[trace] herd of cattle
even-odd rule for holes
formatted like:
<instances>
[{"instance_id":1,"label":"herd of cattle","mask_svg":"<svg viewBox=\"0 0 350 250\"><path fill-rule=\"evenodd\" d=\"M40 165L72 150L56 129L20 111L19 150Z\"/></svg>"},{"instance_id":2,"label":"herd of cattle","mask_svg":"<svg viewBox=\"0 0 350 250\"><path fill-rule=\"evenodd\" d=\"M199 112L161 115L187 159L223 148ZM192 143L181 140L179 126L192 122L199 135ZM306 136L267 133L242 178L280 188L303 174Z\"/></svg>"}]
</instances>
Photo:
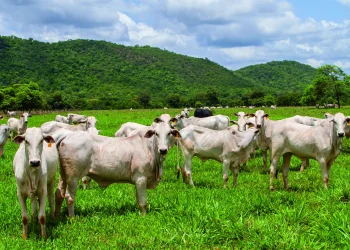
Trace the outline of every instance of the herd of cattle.
<instances>
[{"instance_id":1,"label":"herd of cattle","mask_svg":"<svg viewBox=\"0 0 350 250\"><path fill-rule=\"evenodd\" d=\"M196 116L190 117L189 110L185 109L178 115L172 118L168 113L156 118L150 126L129 122L125 123L116 132L114 138L98 135L95 117L73 114L65 116L57 115L55 121L46 122L39 128L28 128L28 119L31 115L25 112L18 119L11 113L7 123L0 126L0 157L4 152L4 146L8 137L20 145L14 157L13 164L17 187L17 195L21 206L23 230L22 237L27 238L27 227L29 219L26 203L27 197L31 199L34 219L38 214L42 237L46 237L45 227L46 219L45 213L46 197L48 198L51 216L59 217L62 204L66 198L69 216L74 216L74 204L79 180L82 179L85 187L93 178L102 188L118 182L135 184L136 188L136 199L142 214L146 215L146 190L155 188L161 180L164 171L163 167L165 158L170 148L176 145L183 151L184 164L181 170L183 179L187 184L193 186L192 171L192 158L196 156L203 160L213 159L223 164L223 181L226 188L230 169L233 173L233 185L237 184L239 165L245 163L259 146L263 157L264 172L267 168L267 151L270 150L270 190L274 189L274 182L279 158L283 157L282 174L285 188L288 189L288 172L292 154L302 160L302 168L308 165L310 159L318 160L321 168L324 187L328 187L329 169L341 151L343 136L350 137L350 118L341 113L333 114L326 113L324 119L304 116L296 116L281 120L271 121L268 114L261 110L248 114L241 112L235 113L238 121L232 121L228 116L211 114L208 110L195 110ZM54 193L55 174L58 168L60 173L58 187ZM37 196L39 201L39 213L37 213Z\"/></svg>"}]
</instances>

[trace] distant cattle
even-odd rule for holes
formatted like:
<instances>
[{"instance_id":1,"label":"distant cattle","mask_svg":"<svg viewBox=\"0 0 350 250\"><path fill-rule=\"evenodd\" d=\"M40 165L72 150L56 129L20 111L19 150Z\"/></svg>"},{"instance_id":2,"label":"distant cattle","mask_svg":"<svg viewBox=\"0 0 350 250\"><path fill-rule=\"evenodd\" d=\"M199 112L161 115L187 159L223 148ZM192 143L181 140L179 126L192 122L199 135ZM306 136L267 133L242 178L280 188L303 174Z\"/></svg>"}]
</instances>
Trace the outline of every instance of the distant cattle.
<instances>
[{"instance_id":1,"label":"distant cattle","mask_svg":"<svg viewBox=\"0 0 350 250\"><path fill-rule=\"evenodd\" d=\"M72 120L72 123L76 124L84 122L86 122L87 117L85 115L73 114L71 113L67 115L68 118L71 122Z\"/></svg>"},{"instance_id":2,"label":"distant cattle","mask_svg":"<svg viewBox=\"0 0 350 250\"><path fill-rule=\"evenodd\" d=\"M37 205L39 200L39 211L38 218L41 228L41 236L46 239L46 232L45 228L46 218L45 212L46 202L46 198L48 198L51 215L52 217L54 214L54 187L56 172L58 164L58 153L52 137L43 134L41 128L28 128L24 135L19 135L14 138L14 141L20 144L13 161L13 168L16 180L17 188L17 194L22 212L23 231L22 236L25 240L29 234L27 229L29 220L26 201L29 196L32 206L33 219L37 219Z\"/></svg>"},{"instance_id":3,"label":"distant cattle","mask_svg":"<svg viewBox=\"0 0 350 250\"><path fill-rule=\"evenodd\" d=\"M69 121L68 117L60 115L56 115L55 120L56 122L60 122L68 124L71 124L71 121Z\"/></svg>"},{"instance_id":4,"label":"distant cattle","mask_svg":"<svg viewBox=\"0 0 350 250\"><path fill-rule=\"evenodd\" d=\"M86 131L87 129L87 120L85 120L85 122L80 123L77 125L72 125L54 121L47 122L41 125L41 129L42 129L44 133L49 134L61 129L64 129L72 131Z\"/></svg>"},{"instance_id":5,"label":"distant cattle","mask_svg":"<svg viewBox=\"0 0 350 250\"><path fill-rule=\"evenodd\" d=\"M197 108L194 113L194 117L200 117L198 118L208 117L213 115L212 111L209 109L203 109Z\"/></svg>"},{"instance_id":6,"label":"distant cattle","mask_svg":"<svg viewBox=\"0 0 350 250\"><path fill-rule=\"evenodd\" d=\"M324 108L334 108L338 105L334 104L328 104L324 103Z\"/></svg>"},{"instance_id":7,"label":"distant cattle","mask_svg":"<svg viewBox=\"0 0 350 250\"><path fill-rule=\"evenodd\" d=\"M182 114L185 118L189 118L190 116L189 110L186 108L184 108L181 112L181 116Z\"/></svg>"},{"instance_id":8,"label":"distant cattle","mask_svg":"<svg viewBox=\"0 0 350 250\"><path fill-rule=\"evenodd\" d=\"M21 115L20 119L14 118L12 117L8 119L7 124L9 128L13 135L11 136L14 137L18 135L23 134L24 134L27 128L28 118L29 117L31 117L31 114L26 112L25 112Z\"/></svg>"},{"instance_id":9,"label":"distant cattle","mask_svg":"<svg viewBox=\"0 0 350 250\"><path fill-rule=\"evenodd\" d=\"M8 116L11 117L15 117L16 115L16 111L7 111Z\"/></svg>"}]
</instances>

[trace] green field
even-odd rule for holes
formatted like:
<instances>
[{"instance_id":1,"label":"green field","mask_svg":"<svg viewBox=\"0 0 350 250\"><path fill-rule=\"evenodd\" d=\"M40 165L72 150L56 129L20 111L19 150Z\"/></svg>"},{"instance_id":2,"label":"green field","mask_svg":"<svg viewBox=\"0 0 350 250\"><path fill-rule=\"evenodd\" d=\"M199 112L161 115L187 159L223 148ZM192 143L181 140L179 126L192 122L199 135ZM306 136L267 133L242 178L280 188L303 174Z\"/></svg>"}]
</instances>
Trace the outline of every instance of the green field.
<instances>
[{"instance_id":1,"label":"green field","mask_svg":"<svg viewBox=\"0 0 350 250\"><path fill-rule=\"evenodd\" d=\"M280 173L273 192L269 191L269 174L264 174L262 170L263 165L260 150L254 159L250 159L247 164L247 171L240 171L236 188L232 188L232 173L230 173L229 188L223 189L222 168L220 163L211 160L203 163L197 158L193 159L193 174L194 188L187 187L174 173L177 163L176 146L168 153L165 163L165 171L162 181L156 189L147 191L148 205L146 217L141 216L136 202L134 186L129 184L114 184L105 189L100 189L96 183L92 182L91 189L83 191L81 183L77 192L75 209L76 218L67 218L67 208L64 203L60 218L55 221L48 219L47 226L48 239L44 241L40 237L40 226L31 220L29 226L29 240L23 240L20 207L16 194L16 185L12 167L12 161L18 145L8 141L5 147L5 154L0 159L0 222L0 249L37 249L41 248L54 249L122 249L126 248L139 249L297 249L350 249L350 174L347 168L350 164L350 141L344 138L343 150L331 168L329 190L324 189L319 166L315 160L310 161L311 167L299 173L300 160L292 158L289 176L290 191L284 191L282 176ZM154 118L162 114L164 110L118 110L114 111L83 111L78 113L95 116L98 120L97 127L102 135L113 136L120 125L128 121L150 124ZM279 108L275 110L266 108L265 112L269 113L271 119L275 120L293 116L297 114L322 117L324 112L338 112L338 109L292 108ZM56 114L32 116L29 121L29 127L39 126L44 122L54 119ZM232 113L240 111L255 112L254 109L227 109L215 110L216 114L225 114L236 120ZM346 115L350 115L350 107L345 107L339 110ZM172 109L165 111L172 115L178 114L181 110ZM48 206L46 215L49 217ZM1 124L6 122L5 118Z\"/></svg>"}]
</instances>

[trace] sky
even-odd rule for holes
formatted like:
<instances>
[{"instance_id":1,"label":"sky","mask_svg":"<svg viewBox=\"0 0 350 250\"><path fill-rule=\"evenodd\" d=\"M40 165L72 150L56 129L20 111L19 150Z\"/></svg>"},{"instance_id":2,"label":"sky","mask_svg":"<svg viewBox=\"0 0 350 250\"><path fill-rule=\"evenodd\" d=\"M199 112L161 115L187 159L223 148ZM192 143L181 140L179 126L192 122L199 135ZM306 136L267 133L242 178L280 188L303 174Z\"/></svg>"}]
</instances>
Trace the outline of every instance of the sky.
<instances>
[{"instance_id":1,"label":"sky","mask_svg":"<svg viewBox=\"0 0 350 250\"><path fill-rule=\"evenodd\" d=\"M5 36L13 35L25 39L31 38L45 42L53 42L78 39L102 40L128 46L147 45L198 58L207 58L227 68L234 70L251 65L273 61L294 60L317 68L325 64L337 65L350 75L350 0L0 0L0 35Z\"/></svg>"}]
</instances>

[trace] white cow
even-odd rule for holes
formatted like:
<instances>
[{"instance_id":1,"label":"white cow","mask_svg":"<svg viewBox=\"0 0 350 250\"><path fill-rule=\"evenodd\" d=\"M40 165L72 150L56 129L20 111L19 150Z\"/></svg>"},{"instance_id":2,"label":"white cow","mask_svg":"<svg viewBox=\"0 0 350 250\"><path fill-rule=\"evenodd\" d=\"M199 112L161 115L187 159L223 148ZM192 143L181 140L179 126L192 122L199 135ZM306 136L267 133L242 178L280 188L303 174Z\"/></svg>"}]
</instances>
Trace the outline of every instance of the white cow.
<instances>
[{"instance_id":1,"label":"white cow","mask_svg":"<svg viewBox=\"0 0 350 250\"><path fill-rule=\"evenodd\" d=\"M32 116L29 113L25 112L21 115L20 119L14 118L12 117L8 119L7 124L10 130L13 134L13 137L20 134L24 134L27 128L28 118Z\"/></svg>"},{"instance_id":2,"label":"white cow","mask_svg":"<svg viewBox=\"0 0 350 250\"><path fill-rule=\"evenodd\" d=\"M60 115L56 115L55 120L56 122L67 123L65 124L70 124L69 119L67 117Z\"/></svg>"},{"instance_id":3,"label":"white cow","mask_svg":"<svg viewBox=\"0 0 350 250\"><path fill-rule=\"evenodd\" d=\"M347 129L347 122L350 122L350 119L345 117L342 113L337 113L334 117L323 121L318 126L309 126L297 123L294 123L287 120L281 121L273 127L271 145L270 187L270 189L274 190L273 182L277 167L279 158L283 155L283 164L282 169L284 185L285 189L288 189L288 173L291 156L294 155L302 159L314 159L318 161L320 165L322 173L322 177L325 188L328 188L329 171L331 166L341 151L342 143L342 139L344 136Z\"/></svg>"},{"instance_id":4,"label":"white cow","mask_svg":"<svg viewBox=\"0 0 350 250\"><path fill-rule=\"evenodd\" d=\"M186 118L189 118L190 116L189 110L186 108L184 108L181 112L180 116L181 115L182 115Z\"/></svg>"},{"instance_id":5,"label":"white cow","mask_svg":"<svg viewBox=\"0 0 350 250\"><path fill-rule=\"evenodd\" d=\"M157 186L163 174L163 163L168 150L175 141L175 137L181 136L178 131L170 128L169 124L161 122L154 128L148 131L144 137L138 134L133 136L124 138L112 138L81 132L69 133L61 141L58 146L61 165L61 176L56 195L56 209L55 213L58 217L60 213L61 206L67 190L69 216L74 216L74 205L78 181L82 177L87 175L93 179L101 186L106 187L113 183L130 183L136 185L136 196L138 204L142 214L146 215L146 190Z\"/></svg>"},{"instance_id":6,"label":"white cow","mask_svg":"<svg viewBox=\"0 0 350 250\"><path fill-rule=\"evenodd\" d=\"M16 111L7 111L7 113L9 116L10 117L15 117L16 115Z\"/></svg>"},{"instance_id":7,"label":"white cow","mask_svg":"<svg viewBox=\"0 0 350 250\"><path fill-rule=\"evenodd\" d=\"M170 124L171 118L172 117L168 114L162 114L159 118L155 118L151 126L140 124L133 122L129 122L122 124L119 130L117 130L114 136L117 137L128 137L132 134L134 134L134 131L137 130L142 130L147 131L147 130L155 127L158 123L163 122Z\"/></svg>"},{"instance_id":8,"label":"white cow","mask_svg":"<svg viewBox=\"0 0 350 250\"><path fill-rule=\"evenodd\" d=\"M41 227L41 235L44 239L46 235L45 225L46 221L45 209L46 203L46 198L48 197L51 215L54 216L54 189L55 177L59 159L57 149L53 143L54 141L52 137L44 134L40 128L28 128L25 134L16 136L14 139L20 146L15 155L13 162L13 168L15 175L17 187L17 195L21 207L22 215L23 231L22 236L25 240L28 236L27 225L28 227L29 217L26 202L27 197L31 199L33 218L37 216L37 196L39 201L39 212L38 217Z\"/></svg>"},{"instance_id":9,"label":"white cow","mask_svg":"<svg viewBox=\"0 0 350 250\"><path fill-rule=\"evenodd\" d=\"M193 187L192 173L191 169L193 156L197 156L204 161L209 159L213 159L223 163L223 173L224 187L227 186L229 168L234 174L234 178L233 185L236 186L239 164L246 162L251 154L255 150L256 142L255 136L256 137L259 130L255 129L242 132L229 128L224 130L213 130L202 127L190 125L181 130L181 138L179 138L179 143L184 156L184 165L182 169L183 180Z\"/></svg>"},{"instance_id":10,"label":"white cow","mask_svg":"<svg viewBox=\"0 0 350 250\"><path fill-rule=\"evenodd\" d=\"M223 130L229 127L230 125L230 120L228 116L218 115L200 118L196 117L184 118L185 117L181 115L176 116L176 117L171 119L171 121L176 128L180 130L190 125L194 125L208 128L216 130Z\"/></svg>"},{"instance_id":11,"label":"white cow","mask_svg":"<svg viewBox=\"0 0 350 250\"><path fill-rule=\"evenodd\" d=\"M97 121L95 117L93 116L88 116L87 119L87 128L93 128L91 127L95 128L96 126Z\"/></svg>"},{"instance_id":12,"label":"white cow","mask_svg":"<svg viewBox=\"0 0 350 250\"><path fill-rule=\"evenodd\" d=\"M0 157L2 156L4 151L4 147L6 143L7 138L10 136L10 130L8 126L4 124L3 123L0 127Z\"/></svg>"},{"instance_id":13,"label":"white cow","mask_svg":"<svg viewBox=\"0 0 350 250\"><path fill-rule=\"evenodd\" d=\"M71 113L67 115L67 118L73 122L71 123L77 124L81 123L86 122L87 118L85 115L73 114Z\"/></svg>"},{"instance_id":14,"label":"white cow","mask_svg":"<svg viewBox=\"0 0 350 250\"><path fill-rule=\"evenodd\" d=\"M41 125L41 128L45 134L51 134L56 131L62 129L64 129L72 131L86 131L87 129L87 125L86 121L78 124L79 125L72 125L64 123L54 121L50 121Z\"/></svg>"}]
</instances>

